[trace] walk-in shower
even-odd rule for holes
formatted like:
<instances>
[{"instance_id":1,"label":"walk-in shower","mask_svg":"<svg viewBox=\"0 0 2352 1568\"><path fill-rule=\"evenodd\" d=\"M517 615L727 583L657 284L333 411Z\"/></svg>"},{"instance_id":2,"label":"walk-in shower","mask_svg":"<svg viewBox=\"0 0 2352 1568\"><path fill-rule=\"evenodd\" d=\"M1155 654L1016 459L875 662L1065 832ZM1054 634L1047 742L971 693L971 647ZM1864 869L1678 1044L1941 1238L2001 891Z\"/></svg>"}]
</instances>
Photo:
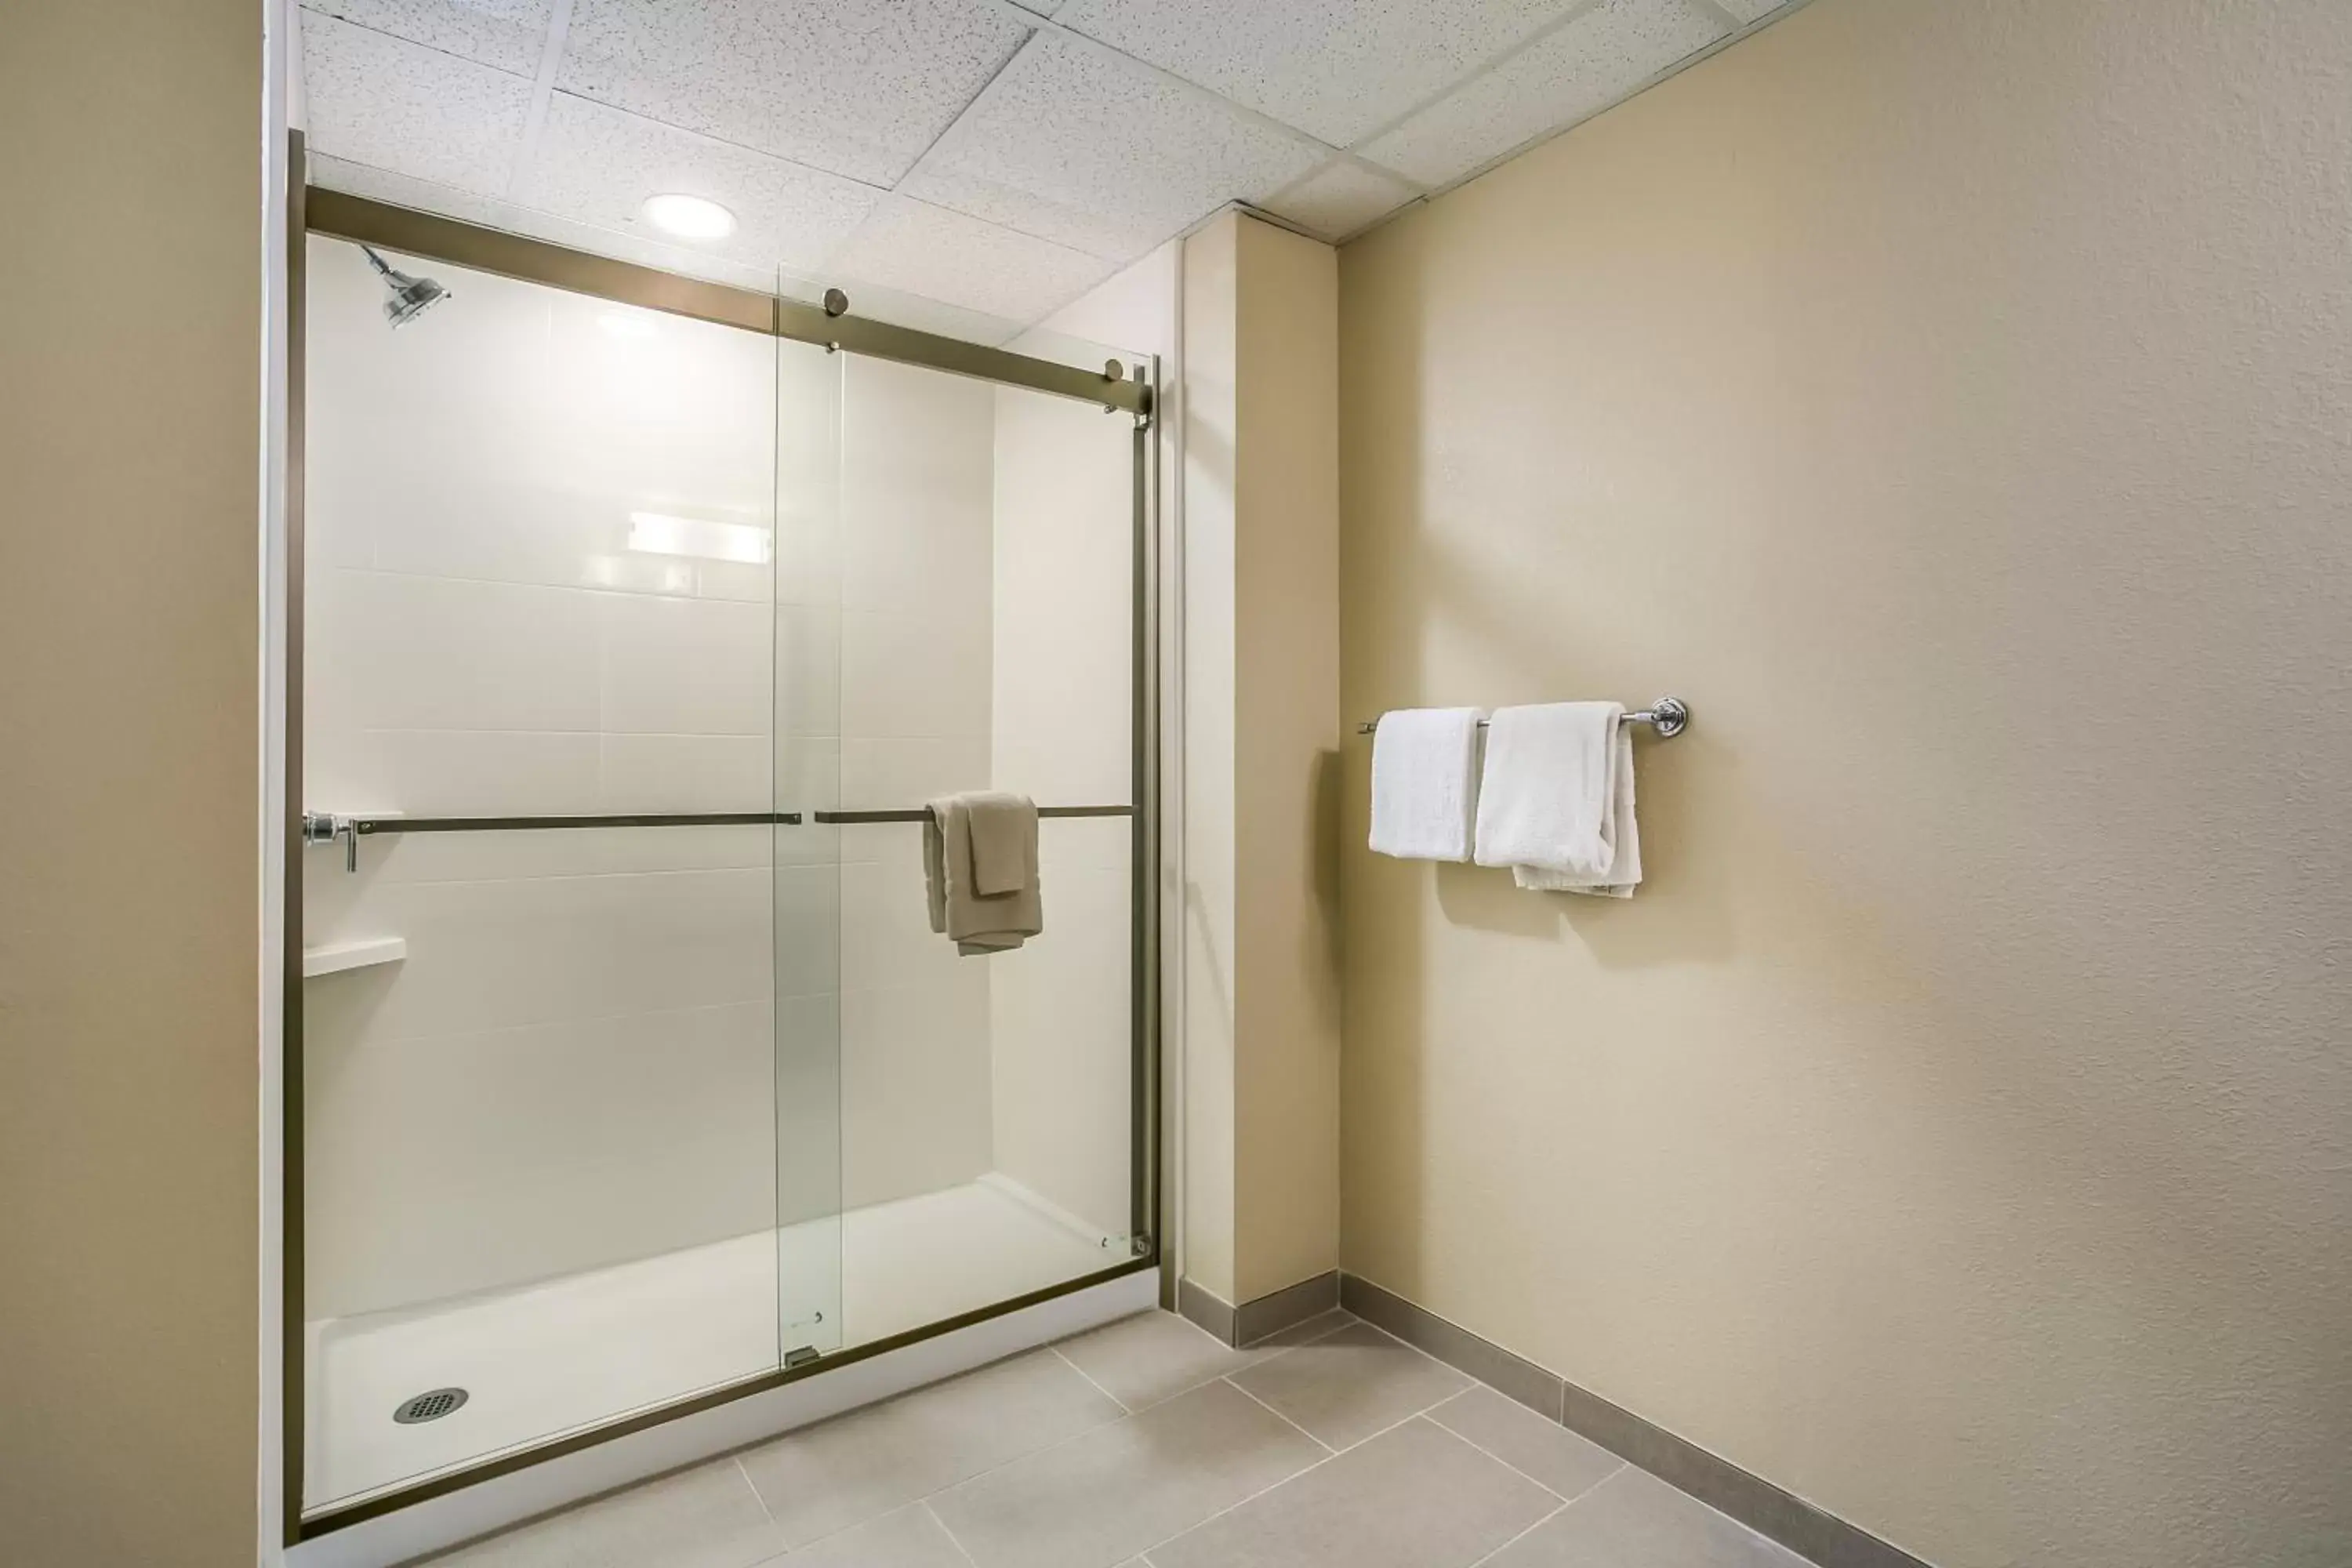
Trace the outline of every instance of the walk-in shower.
<instances>
[{"instance_id":1,"label":"walk-in shower","mask_svg":"<svg viewBox=\"0 0 2352 1568\"><path fill-rule=\"evenodd\" d=\"M682 1407L774 1386L1006 1308L1153 1265L1150 1057L1149 374L1114 348L1030 355L949 340L313 191L304 270L298 669L300 957L289 1031L289 1413L303 1533L317 1533ZM976 787L1018 791L1040 802L1045 933L1020 952L968 958L929 929L919 839L928 799Z\"/></svg>"}]
</instances>

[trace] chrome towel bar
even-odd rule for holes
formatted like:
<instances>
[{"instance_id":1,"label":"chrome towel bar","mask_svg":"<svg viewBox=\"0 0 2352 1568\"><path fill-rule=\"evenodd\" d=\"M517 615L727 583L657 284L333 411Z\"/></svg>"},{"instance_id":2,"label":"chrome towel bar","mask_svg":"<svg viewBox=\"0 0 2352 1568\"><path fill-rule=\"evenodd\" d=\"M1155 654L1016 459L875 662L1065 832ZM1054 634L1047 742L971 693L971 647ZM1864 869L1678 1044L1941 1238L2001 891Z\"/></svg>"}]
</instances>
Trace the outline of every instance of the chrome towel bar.
<instances>
[{"instance_id":1,"label":"chrome towel bar","mask_svg":"<svg viewBox=\"0 0 2352 1568\"><path fill-rule=\"evenodd\" d=\"M1648 710L1628 710L1622 716L1623 722L1651 724L1661 738L1672 738L1683 732L1691 721L1689 706L1678 698L1669 696L1657 699ZM1360 723L1356 730L1359 734L1373 734L1377 729L1377 721ZM1480 727L1486 727L1487 721L1480 720Z\"/></svg>"}]
</instances>

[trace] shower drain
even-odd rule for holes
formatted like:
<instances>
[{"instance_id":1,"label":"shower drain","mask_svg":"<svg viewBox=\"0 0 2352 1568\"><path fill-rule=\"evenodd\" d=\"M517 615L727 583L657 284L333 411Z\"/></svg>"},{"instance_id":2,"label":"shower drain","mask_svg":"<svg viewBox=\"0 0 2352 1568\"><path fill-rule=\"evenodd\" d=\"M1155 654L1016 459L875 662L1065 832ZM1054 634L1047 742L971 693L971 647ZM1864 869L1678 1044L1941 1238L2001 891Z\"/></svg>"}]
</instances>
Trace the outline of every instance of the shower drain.
<instances>
[{"instance_id":1,"label":"shower drain","mask_svg":"<svg viewBox=\"0 0 2352 1568\"><path fill-rule=\"evenodd\" d=\"M415 1395L401 1404L394 1413L394 1421L404 1425L429 1422L449 1415L466 1404L469 1396L467 1390L457 1387L444 1387Z\"/></svg>"}]
</instances>

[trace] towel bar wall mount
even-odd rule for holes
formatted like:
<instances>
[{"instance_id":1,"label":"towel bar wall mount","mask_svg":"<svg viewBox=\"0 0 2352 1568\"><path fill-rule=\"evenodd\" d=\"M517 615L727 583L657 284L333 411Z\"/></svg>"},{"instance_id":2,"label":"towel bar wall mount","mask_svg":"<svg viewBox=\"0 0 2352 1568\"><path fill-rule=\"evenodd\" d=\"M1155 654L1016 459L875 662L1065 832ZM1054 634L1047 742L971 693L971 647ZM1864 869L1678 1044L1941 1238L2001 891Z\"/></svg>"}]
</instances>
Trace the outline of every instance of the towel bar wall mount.
<instances>
[{"instance_id":1,"label":"towel bar wall mount","mask_svg":"<svg viewBox=\"0 0 2352 1568\"><path fill-rule=\"evenodd\" d=\"M1689 726L1690 710L1687 704L1678 698L1668 696L1656 700L1648 710L1628 710L1622 716L1624 722L1647 724L1653 727L1661 739L1671 739L1680 734ZM1356 730L1359 734L1373 734L1377 729L1377 721L1360 723ZM1481 719L1479 725L1483 729L1488 721Z\"/></svg>"}]
</instances>

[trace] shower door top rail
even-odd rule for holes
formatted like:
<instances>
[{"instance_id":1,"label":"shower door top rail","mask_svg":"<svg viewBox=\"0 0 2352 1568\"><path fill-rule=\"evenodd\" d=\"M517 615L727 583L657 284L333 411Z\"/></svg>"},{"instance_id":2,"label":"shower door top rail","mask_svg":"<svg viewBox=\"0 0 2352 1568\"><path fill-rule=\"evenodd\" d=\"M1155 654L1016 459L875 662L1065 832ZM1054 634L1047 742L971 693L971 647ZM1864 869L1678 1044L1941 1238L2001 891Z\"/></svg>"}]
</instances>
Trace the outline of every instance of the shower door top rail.
<instances>
[{"instance_id":1,"label":"shower door top rail","mask_svg":"<svg viewBox=\"0 0 2352 1568\"><path fill-rule=\"evenodd\" d=\"M1150 421L1155 393L1145 364L1125 367L1114 360L1097 371L850 314L848 296L829 289L822 304L696 279L324 187L308 186L304 193L304 219L309 231L503 276L743 330L1086 401Z\"/></svg>"}]
</instances>

